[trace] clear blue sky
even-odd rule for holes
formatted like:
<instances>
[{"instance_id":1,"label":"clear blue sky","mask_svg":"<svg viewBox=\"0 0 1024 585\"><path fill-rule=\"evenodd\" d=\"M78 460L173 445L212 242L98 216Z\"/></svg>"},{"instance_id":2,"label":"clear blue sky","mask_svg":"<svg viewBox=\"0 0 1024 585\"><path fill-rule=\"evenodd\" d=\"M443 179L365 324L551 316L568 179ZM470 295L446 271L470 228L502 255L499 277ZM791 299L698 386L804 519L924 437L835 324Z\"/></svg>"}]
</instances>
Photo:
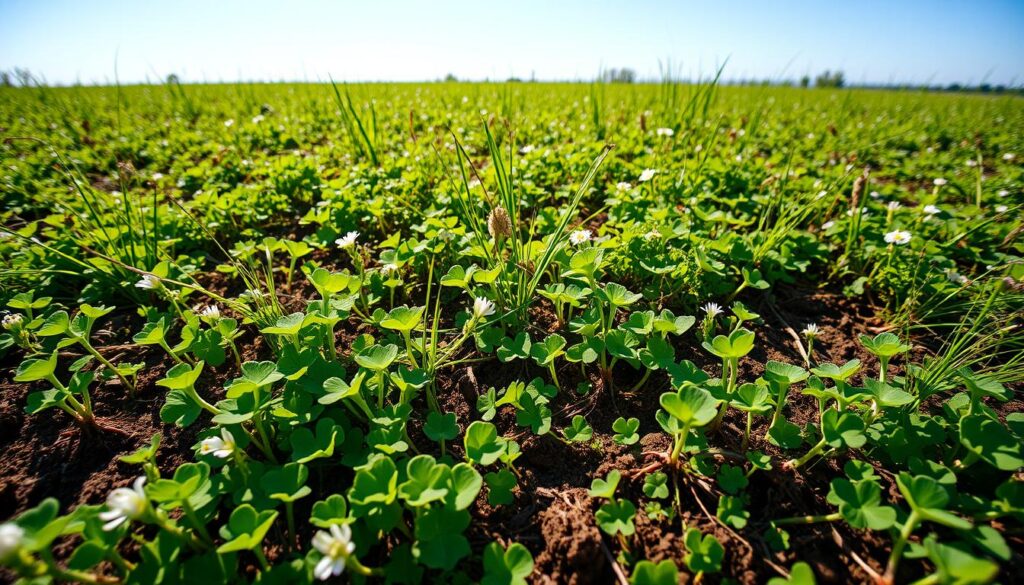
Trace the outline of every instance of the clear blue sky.
<instances>
[{"instance_id":1,"label":"clear blue sky","mask_svg":"<svg viewBox=\"0 0 1024 585\"><path fill-rule=\"evenodd\" d=\"M0 0L0 69L29 68L52 83L113 82L116 62L120 82L155 80L174 72L187 81L275 80L325 80L329 74L340 80L430 80L451 72L463 79L489 78L592 79L600 68L631 67L642 76L657 76L659 60L671 59L685 76L707 73L729 57L726 78L794 78L828 69L842 69L850 82L981 82L1024 85L1024 0L867 0L633 1L577 0L455 1L433 0L294 0L277 2L228 0L175 1L127 0Z\"/></svg>"}]
</instances>

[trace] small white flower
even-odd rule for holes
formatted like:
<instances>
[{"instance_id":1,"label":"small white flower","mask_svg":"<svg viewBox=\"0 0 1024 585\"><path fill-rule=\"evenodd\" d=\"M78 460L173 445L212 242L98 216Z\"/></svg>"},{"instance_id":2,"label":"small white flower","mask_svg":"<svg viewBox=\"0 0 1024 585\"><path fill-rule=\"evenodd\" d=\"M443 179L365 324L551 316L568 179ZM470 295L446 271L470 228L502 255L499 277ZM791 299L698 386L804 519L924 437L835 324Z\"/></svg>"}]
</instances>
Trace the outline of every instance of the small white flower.
<instances>
[{"instance_id":1,"label":"small white flower","mask_svg":"<svg viewBox=\"0 0 1024 585\"><path fill-rule=\"evenodd\" d=\"M657 229L653 229L643 235L644 239L648 241L656 240L661 238L661 234Z\"/></svg>"},{"instance_id":2,"label":"small white flower","mask_svg":"<svg viewBox=\"0 0 1024 585\"><path fill-rule=\"evenodd\" d=\"M824 190L820 191L815 197L815 200L819 200L827 196L828 192Z\"/></svg>"},{"instance_id":3,"label":"small white flower","mask_svg":"<svg viewBox=\"0 0 1024 585\"><path fill-rule=\"evenodd\" d=\"M931 204L924 206L923 210L925 214L932 215L936 215L941 213L941 209L938 206Z\"/></svg>"},{"instance_id":4,"label":"small white flower","mask_svg":"<svg viewBox=\"0 0 1024 585\"><path fill-rule=\"evenodd\" d=\"M885 234L884 241L891 244L902 245L909 243L911 239L911 235L910 232L902 230L895 230Z\"/></svg>"},{"instance_id":5,"label":"small white flower","mask_svg":"<svg viewBox=\"0 0 1024 585\"><path fill-rule=\"evenodd\" d=\"M976 167L977 165L978 164L976 160L972 159L966 159L965 164L969 167Z\"/></svg>"},{"instance_id":6,"label":"small white flower","mask_svg":"<svg viewBox=\"0 0 1024 585\"><path fill-rule=\"evenodd\" d=\"M360 233L356 231L349 231L344 237L336 239L335 242L339 247L344 248L353 247Z\"/></svg>"},{"instance_id":7,"label":"small white flower","mask_svg":"<svg viewBox=\"0 0 1024 585\"><path fill-rule=\"evenodd\" d=\"M22 545L24 534L24 530L16 524L9 522L0 524L0 561L2 561L12 553L18 550Z\"/></svg>"},{"instance_id":8,"label":"small white flower","mask_svg":"<svg viewBox=\"0 0 1024 585\"><path fill-rule=\"evenodd\" d=\"M4 316L2 320L2 325L3 329L8 330L14 329L16 326L20 325L23 321L23 316L18 313L12 313Z\"/></svg>"},{"instance_id":9,"label":"small white flower","mask_svg":"<svg viewBox=\"0 0 1024 585\"><path fill-rule=\"evenodd\" d=\"M656 134L659 136L668 137L672 137L674 134L674 130L671 128L664 127L656 129Z\"/></svg>"},{"instance_id":10,"label":"small white flower","mask_svg":"<svg viewBox=\"0 0 1024 585\"><path fill-rule=\"evenodd\" d=\"M897 201L890 201L887 205L887 209L890 211L894 211L898 210L901 206L901 204Z\"/></svg>"},{"instance_id":11,"label":"small white flower","mask_svg":"<svg viewBox=\"0 0 1024 585\"><path fill-rule=\"evenodd\" d=\"M722 313L722 309L717 303L709 302L704 305L700 308L710 317L713 318L718 315Z\"/></svg>"},{"instance_id":12,"label":"small white flower","mask_svg":"<svg viewBox=\"0 0 1024 585\"><path fill-rule=\"evenodd\" d=\"M252 123L254 124L258 124L262 122L265 119L263 115L258 115L252 118Z\"/></svg>"},{"instance_id":13,"label":"small white flower","mask_svg":"<svg viewBox=\"0 0 1024 585\"><path fill-rule=\"evenodd\" d=\"M657 171L653 169L645 169L640 175L638 180L641 182L646 182L651 180L656 175Z\"/></svg>"},{"instance_id":14,"label":"small white flower","mask_svg":"<svg viewBox=\"0 0 1024 585\"><path fill-rule=\"evenodd\" d=\"M1003 154L1002 157L1003 160L1009 162L1014 160L1015 158L1015 154L1013 153L1008 152Z\"/></svg>"},{"instance_id":15,"label":"small white flower","mask_svg":"<svg viewBox=\"0 0 1024 585\"><path fill-rule=\"evenodd\" d=\"M569 240L571 244L577 246L590 241L592 235L590 230L586 229L581 229L572 232L569 236Z\"/></svg>"},{"instance_id":16,"label":"small white flower","mask_svg":"<svg viewBox=\"0 0 1024 585\"><path fill-rule=\"evenodd\" d=\"M933 184L940 187L945 185L949 182L944 178L936 178L933 180Z\"/></svg>"},{"instance_id":17,"label":"small white flower","mask_svg":"<svg viewBox=\"0 0 1024 585\"><path fill-rule=\"evenodd\" d=\"M164 177L163 173L158 172L154 173L153 173L152 177L151 177L153 181L158 181L164 178Z\"/></svg>"},{"instance_id":18,"label":"small white flower","mask_svg":"<svg viewBox=\"0 0 1024 585\"><path fill-rule=\"evenodd\" d=\"M806 337L817 337L820 331L818 326L814 322L806 325L804 329L800 333Z\"/></svg>"},{"instance_id":19,"label":"small white flower","mask_svg":"<svg viewBox=\"0 0 1024 585\"><path fill-rule=\"evenodd\" d=\"M472 312L473 318L478 320L494 314L495 310L494 303L485 297L475 297Z\"/></svg>"},{"instance_id":20,"label":"small white flower","mask_svg":"<svg viewBox=\"0 0 1024 585\"><path fill-rule=\"evenodd\" d=\"M821 226L822 231L823 230L827 230L831 228L835 225L834 221L831 220L826 222Z\"/></svg>"},{"instance_id":21,"label":"small white flower","mask_svg":"<svg viewBox=\"0 0 1024 585\"><path fill-rule=\"evenodd\" d=\"M396 263L385 263L380 268L380 273L383 275L387 275L399 269Z\"/></svg>"},{"instance_id":22,"label":"small white flower","mask_svg":"<svg viewBox=\"0 0 1024 585\"><path fill-rule=\"evenodd\" d=\"M882 195L877 191L871 191L869 194L870 197L874 199L878 199Z\"/></svg>"},{"instance_id":23,"label":"small white flower","mask_svg":"<svg viewBox=\"0 0 1024 585\"><path fill-rule=\"evenodd\" d=\"M998 213L1005 213L1009 209L1007 205L999 205L995 207L995 211Z\"/></svg>"},{"instance_id":24,"label":"small white flower","mask_svg":"<svg viewBox=\"0 0 1024 585\"><path fill-rule=\"evenodd\" d=\"M230 127L234 125L234 120L232 119L227 119L226 121L225 119L224 126L226 127Z\"/></svg>"},{"instance_id":25,"label":"small white flower","mask_svg":"<svg viewBox=\"0 0 1024 585\"><path fill-rule=\"evenodd\" d=\"M616 185L616 190L619 191L626 191L630 190L633 186L628 182L623 182L618 182Z\"/></svg>"},{"instance_id":26,"label":"small white flower","mask_svg":"<svg viewBox=\"0 0 1024 585\"><path fill-rule=\"evenodd\" d=\"M218 305L210 305L205 307L197 306L193 310L202 318L208 320L218 320L221 316L221 315Z\"/></svg>"},{"instance_id":27,"label":"small white flower","mask_svg":"<svg viewBox=\"0 0 1024 585\"><path fill-rule=\"evenodd\" d=\"M997 191L997 195L1000 197L1005 197L1009 195L1009 191L1005 189L1004 189Z\"/></svg>"},{"instance_id":28,"label":"small white flower","mask_svg":"<svg viewBox=\"0 0 1024 585\"><path fill-rule=\"evenodd\" d=\"M159 278L150 274L145 274L139 281L135 283L135 287L148 290L154 290L161 287L161 282Z\"/></svg>"},{"instance_id":29,"label":"small white flower","mask_svg":"<svg viewBox=\"0 0 1024 585\"><path fill-rule=\"evenodd\" d=\"M525 145L520 149L520 153L525 155L535 150L535 146L531 145Z\"/></svg>"},{"instance_id":30,"label":"small white flower","mask_svg":"<svg viewBox=\"0 0 1024 585\"><path fill-rule=\"evenodd\" d=\"M202 440L200 446L200 455L213 455L219 458L226 458L231 456L237 447L233 436L227 428L221 428L221 437L213 436Z\"/></svg>"},{"instance_id":31,"label":"small white flower","mask_svg":"<svg viewBox=\"0 0 1024 585\"><path fill-rule=\"evenodd\" d=\"M313 545L323 556L314 569L314 576L320 580L326 580L333 576L338 576L343 572L348 558L355 550L355 545L352 541L351 528L347 525L331 524L329 531L318 530L311 541Z\"/></svg>"},{"instance_id":32,"label":"small white flower","mask_svg":"<svg viewBox=\"0 0 1024 585\"><path fill-rule=\"evenodd\" d=\"M143 488L146 481L146 476L140 476L134 482L132 488L118 488L112 491L108 496L106 503L108 510L100 513L99 516L105 523L102 528L106 531L113 530L126 521L135 520L141 517L147 509L148 501Z\"/></svg>"}]
</instances>

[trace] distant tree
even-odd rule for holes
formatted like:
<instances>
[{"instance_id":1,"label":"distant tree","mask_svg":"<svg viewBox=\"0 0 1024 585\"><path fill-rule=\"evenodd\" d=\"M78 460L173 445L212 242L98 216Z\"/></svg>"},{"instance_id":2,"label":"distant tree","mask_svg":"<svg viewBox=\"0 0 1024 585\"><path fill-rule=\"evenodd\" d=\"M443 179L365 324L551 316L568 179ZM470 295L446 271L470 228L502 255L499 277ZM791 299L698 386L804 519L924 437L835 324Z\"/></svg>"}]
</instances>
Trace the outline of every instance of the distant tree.
<instances>
[{"instance_id":1,"label":"distant tree","mask_svg":"<svg viewBox=\"0 0 1024 585\"><path fill-rule=\"evenodd\" d=\"M13 80L11 75L9 71L3 70L5 71L0 71L0 86L9 87L13 86Z\"/></svg>"},{"instance_id":2,"label":"distant tree","mask_svg":"<svg viewBox=\"0 0 1024 585\"><path fill-rule=\"evenodd\" d=\"M452 73L448 73L444 78L444 82L457 82L458 80L456 76Z\"/></svg>"},{"instance_id":3,"label":"distant tree","mask_svg":"<svg viewBox=\"0 0 1024 585\"><path fill-rule=\"evenodd\" d=\"M627 68L613 68L604 72L602 77L604 82L615 83L634 83L636 79L636 73L633 69Z\"/></svg>"},{"instance_id":4,"label":"distant tree","mask_svg":"<svg viewBox=\"0 0 1024 585\"><path fill-rule=\"evenodd\" d=\"M833 72L826 70L825 72L817 76L815 80L815 86L821 88L842 88L845 84L845 79L842 71Z\"/></svg>"},{"instance_id":5,"label":"distant tree","mask_svg":"<svg viewBox=\"0 0 1024 585\"><path fill-rule=\"evenodd\" d=\"M166 85L180 85L180 79L177 74L171 73L166 78Z\"/></svg>"},{"instance_id":6,"label":"distant tree","mask_svg":"<svg viewBox=\"0 0 1024 585\"><path fill-rule=\"evenodd\" d=\"M800 87L805 88L809 87L810 83L810 77L807 75L805 75L801 77L800 82Z\"/></svg>"}]
</instances>

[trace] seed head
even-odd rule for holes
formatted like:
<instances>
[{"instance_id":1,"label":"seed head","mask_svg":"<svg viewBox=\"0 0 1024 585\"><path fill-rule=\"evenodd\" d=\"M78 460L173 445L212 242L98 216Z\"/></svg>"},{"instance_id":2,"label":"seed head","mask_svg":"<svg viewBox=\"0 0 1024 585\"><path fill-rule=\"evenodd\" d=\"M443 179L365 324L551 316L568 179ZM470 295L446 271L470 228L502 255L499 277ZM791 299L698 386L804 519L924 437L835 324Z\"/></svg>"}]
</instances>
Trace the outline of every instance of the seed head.
<instances>
[{"instance_id":1,"label":"seed head","mask_svg":"<svg viewBox=\"0 0 1024 585\"><path fill-rule=\"evenodd\" d=\"M508 213L503 207L499 206L492 210L488 217L487 225L489 234L495 238L511 236L512 230L511 221Z\"/></svg>"}]
</instances>

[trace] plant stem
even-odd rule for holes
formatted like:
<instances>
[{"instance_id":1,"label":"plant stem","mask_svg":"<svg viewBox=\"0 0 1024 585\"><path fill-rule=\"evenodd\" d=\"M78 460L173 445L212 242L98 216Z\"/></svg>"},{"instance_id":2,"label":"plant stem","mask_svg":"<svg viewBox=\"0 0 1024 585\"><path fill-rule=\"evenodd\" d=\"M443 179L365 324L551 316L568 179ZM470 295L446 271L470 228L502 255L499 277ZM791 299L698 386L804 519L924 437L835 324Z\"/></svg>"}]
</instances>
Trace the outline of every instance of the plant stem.
<instances>
[{"instance_id":1,"label":"plant stem","mask_svg":"<svg viewBox=\"0 0 1024 585\"><path fill-rule=\"evenodd\" d=\"M842 518L841 514L837 512L832 514L822 515L814 515L790 517L772 521L773 524L780 525L808 524L823 522L831 522L841 520Z\"/></svg>"},{"instance_id":2,"label":"plant stem","mask_svg":"<svg viewBox=\"0 0 1024 585\"><path fill-rule=\"evenodd\" d=\"M910 536L920 521L920 517L915 509L912 509L899 534L898 538L894 543L890 557L887 564L884 576L886 582L893 583L903 551L907 543Z\"/></svg>"}]
</instances>

